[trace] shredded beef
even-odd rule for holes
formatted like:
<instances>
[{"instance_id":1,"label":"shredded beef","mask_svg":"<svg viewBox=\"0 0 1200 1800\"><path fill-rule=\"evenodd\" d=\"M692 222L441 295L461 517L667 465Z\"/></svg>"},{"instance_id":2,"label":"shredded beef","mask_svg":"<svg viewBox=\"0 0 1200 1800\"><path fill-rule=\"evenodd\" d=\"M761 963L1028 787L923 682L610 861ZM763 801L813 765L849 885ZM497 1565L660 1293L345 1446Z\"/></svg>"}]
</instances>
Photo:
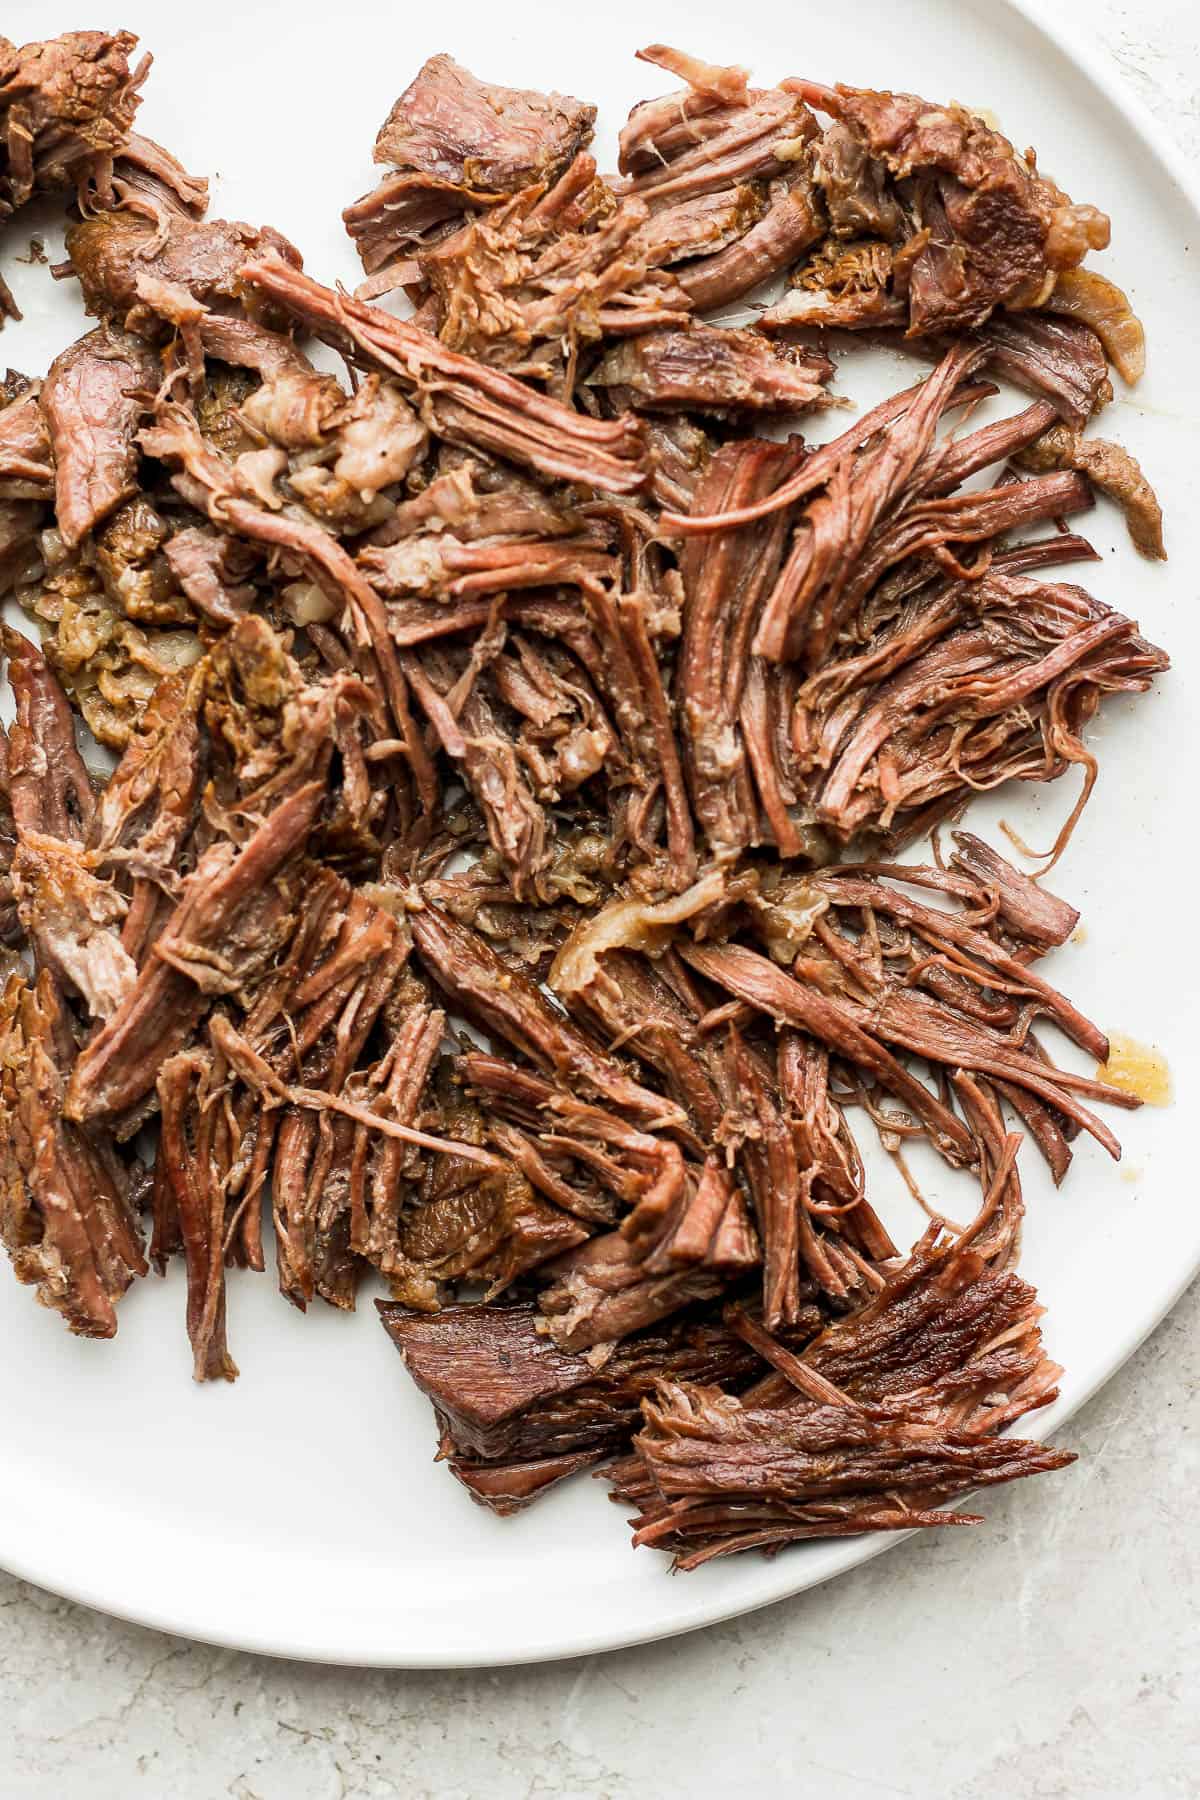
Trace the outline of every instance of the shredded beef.
<instances>
[{"instance_id":1,"label":"shredded beef","mask_svg":"<svg viewBox=\"0 0 1200 1800\"><path fill-rule=\"evenodd\" d=\"M436 1416L439 1454L477 1502L506 1514L599 1464L647 1543L685 1567L806 1538L970 1522L948 1508L965 1490L1063 1466L1071 1457L1000 1432L1055 1394L1035 1293L1019 1276L1025 1136L1059 1184L1081 1130L1118 1157L1111 1113L1136 1097L1054 1061L1047 1024L1103 1065L1107 1035L1046 971L1080 913L967 829L936 837L980 789L1083 772L1051 865L1100 775L1089 727L1105 695L1144 693L1169 665L1135 622L1057 574L1097 552L1066 524L1109 495L1146 556L1163 556L1162 514L1143 470L1089 422L1142 361L1142 333L1121 291L1079 264L1109 228L964 107L806 80L755 88L747 72L656 43L639 56L685 85L632 111L610 176L589 152L596 109L581 100L482 83L443 54L423 65L378 134L379 186L344 214L369 278L355 297L315 279L279 232L207 216L207 184L131 126L144 74L128 34L79 33L16 50L0 39L0 216L49 187L68 195L67 263L97 324L37 379L0 382L0 580L43 637L2 630L15 716L0 746L0 1235L18 1276L83 1335L111 1336L129 1284L182 1258L193 1377L234 1380L238 1271L267 1268L292 1307L354 1309L365 1275L387 1285L381 1319ZM795 426L833 404L834 362L810 326L873 330L917 365L898 390L817 446ZM969 1197L910 1250L868 1176L871 1131L919 1199L905 1147L920 1140ZM84 765L76 720L119 757L106 775ZM345 378L319 367L311 337L341 353ZM975 417L1007 382L1031 397ZM412 317L369 302L403 287ZM929 860L897 857L933 831Z\"/></svg>"}]
</instances>

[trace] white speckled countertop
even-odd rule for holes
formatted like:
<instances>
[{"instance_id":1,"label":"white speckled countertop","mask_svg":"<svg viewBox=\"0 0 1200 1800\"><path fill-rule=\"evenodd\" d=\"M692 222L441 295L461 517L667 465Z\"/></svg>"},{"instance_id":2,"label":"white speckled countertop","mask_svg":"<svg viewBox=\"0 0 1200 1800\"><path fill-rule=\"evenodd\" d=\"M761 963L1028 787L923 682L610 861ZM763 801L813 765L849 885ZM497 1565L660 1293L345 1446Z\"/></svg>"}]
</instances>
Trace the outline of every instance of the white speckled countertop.
<instances>
[{"instance_id":1,"label":"white speckled countertop","mask_svg":"<svg viewBox=\"0 0 1200 1800\"><path fill-rule=\"evenodd\" d=\"M1072 1423L1069 1438L1083 1460L1075 1479L996 1494L983 1531L911 1540L839 1581L735 1623L644 1649L520 1671L404 1674L304 1667L201 1647L107 1619L0 1575L0 1800L226 1800L450 1800L652 1796L657 1800L757 1791L846 1800L893 1794L920 1800L1168 1800L1200 1795L1200 1643L1195 1516L1200 1369L1200 1288L1194 1288L1128 1366ZM1200 13L1195 0L1046 0L1047 13L1100 41L1125 79L1190 155L1200 161Z\"/></svg>"}]
</instances>

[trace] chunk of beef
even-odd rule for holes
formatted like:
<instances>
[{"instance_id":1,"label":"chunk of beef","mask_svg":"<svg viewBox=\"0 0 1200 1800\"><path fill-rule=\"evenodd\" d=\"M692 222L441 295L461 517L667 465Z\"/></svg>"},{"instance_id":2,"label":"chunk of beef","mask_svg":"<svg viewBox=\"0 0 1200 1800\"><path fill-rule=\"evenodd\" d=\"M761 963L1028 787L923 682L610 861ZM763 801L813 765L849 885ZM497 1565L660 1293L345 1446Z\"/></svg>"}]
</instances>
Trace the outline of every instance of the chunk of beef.
<instances>
[{"instance_id":1,"label":"chunk of beef","mask_svg":"<svg viewBox=\"0 0 1200 1800\"><path fill-rule=\"evenodd\" d=\"M151 402L160 378L157 362L137 341L102 326L62 352L52 365L39 397L54 453L56 514L63 539L68 546L76 545L134 491L137 466L136 434L141 416Z\"/></svg>"},{"instance_id":2,"label":"chunk of beef","mask_svg":"<svg viewBox=\"0 0 1200 1800\"><path fill-rule=\"evenodd\" d=\"M343 214L347 229L355 239L368 274L374 274L447 221L527 187L552 182L590 140L596 109L566 96L511 89L480 81L445 54L430 58L393 107L375 142L374 160L397 171Z\"/></svg>"},{"instance_id":3,"label":"chunk of beef","mask_svg":"<svg viewBox=\"0 0 1200 1800\"><path fill-rule=\"evenodd\" d=\"M536 1313L531 1304L452 1307L434 1315L420 1315L393 1304L379 1303L381 1319L414 1381L433 1403L452 1471L480 1502L503 1514L516 1511L563 1478L622 1450L640 1419L640 1404L666 1369L680 1379L743 1386L763 1369L757 1355L723 1326L683 1320L624 1339L599 1371L586 1358L560 1350L536 1329ZM820 1314L810 1306L805 1327L791 1340L801 1344L819 1326Z\"/></svg>"},{"instance_id":4,"label":"chunk of beef","mask_svg":"<svg viewBox=\"0 0 1200 1800\"><path fill-rule=\"evenodd\" d=\"M148 56L132 71L128 60L138 40L129 32L80 31L19 47L0 37L0 217L10 214L39 190L72 187L94 160L119 154L127 142L150 60Z\"/></svg>"},{"instance_id":5,"label":"chunk of beef","mask_svg":"<svg viewBox=\"0 0 1200 1800\"><path fill-rule=\"evenodd\" d=\"M1060 272L1074 269L1090 250L1107 246L1110 221L1094 207L1075 204L1015 151L1007 139L960 105L936 106L915 96L798 81L783 83L833 120L833 142L823 140L815 159L815 178L826 194L833 230L838 237L880 237L897 248L891 271L892 293L906 304L908 328L912 335L981 325L999 305L1019 309L1044 305Z\"/></svg>"},{"instance_id":6,"label":"chunk of beef","mask_svg":"<svg viewBox=\"0 0 1200 1800\"><path fill-rule=\"evenodd\" d=\"M596 109L567 96L512 89L480 81L445 54L430 57L393 108L375 140L375 161L502 195L558 174L590 137Z\"/></svg>"},{"instance_id":7,"label":"chunk of beef","mask_svg":"<svg viewBox=\"0 0 1200 1800\"><path fill-rule=\"evenodd\" d=\"M653 411L692 411L720 416L742 413L791 413L831 404L824 385L834 369L819 353L794 359L774 353L769 344L752 331L723 329L697 324L686 329L663 330L627 339L610 350L588 379L590 385L619 389L637 408Z\"/></svg>"},{"instance_id":8,"label":"chunk of beef","mask_svg":"<svg viewBox=\"0 0 1200 1800\"><path fill-rule=\"evenodd\" d=\"M943 1511L944 1503L968 1489L1067 1466L1072 1455L996 1435L1003 1427L1054 1398L1059 1370L1043 1350L1036 1293L1015 1275L991 1271L966 1238L940 1242L934 1225L869 1306L827 1329L796 1358L751 1334L778 1369L739 1400L714 1388L667 1382L642 1406L647 1425L634 1441L635 1455L615 1469L616 1499L639 1506L635 1542L673 1550L680 1568L695 1568L714 1557L754 1548L773 1550L792 1541L872 1530L977 1523L977 1517Z\"/></svg>"},{"instance_id":9,"label":"chunk of beef","mask_svg":"<svg viewBox=\"0 0 1200 1800\"><path fill-rule=\"evenodd\" d=\"M353 299L340 298L275 257L247 264L242 273L248 284L327 333L350 332L354 346L369 360L415 386L436 373L438 393L431 406L441 437L505 457L552 479L574 480L605 492L632 493L644 483L638 434L632 420L594 421L542 396L504 372L489 370L472 359L446 349L421 329Z\"/></svg>"},{"instance_id":10,"label":"chunk of beef","mask_svg":"<svg viewBox=\"0 0 1200 1800\"><path fill-rule=\"evenodd\" d=\"M127 1171L108 1140L66 1121L63 1100L75 1046L52 975L44 970L32 987L18 974L10 975L0 1003L0 1232L19 1279L36 1287L40 1302L60 1312L72 1330L85 1336L112 1337L117 1327L115 1304L135 1277L147 1271L130 1197Z\"/></svg>"},{"instance_id":11,"label":"chunk of beef","mask_svg":"<svg viewBox=\"0 0 1200 1800\"><path fill-rule=\"evenodd\" d=\"M35 388L29 388L7 401L0 411L0 495L9 500L41 500L52 496L54 476L51 442Z\"/></svg>"},{"instance_id":12,"label":"chunk of beef","mask_svg":"<svg viewBox=\"0 0 1200 1800\"><path fill-rule=\"evenodd\" d=\"M143 302L141 288L147 280L170 284L204 305L230 311L255 302L240 282L239 271L249 257L270 252L294 267L300 267L300 253L272 227L257 228L240 222L172 217L164 239L149 220L126 209L99 212L67 227L66 244L71 271L78 278L86 307L91 314L121 322ZM265 308L265 322L270 325L277 316Z\"/></svg>"}]
</instances>

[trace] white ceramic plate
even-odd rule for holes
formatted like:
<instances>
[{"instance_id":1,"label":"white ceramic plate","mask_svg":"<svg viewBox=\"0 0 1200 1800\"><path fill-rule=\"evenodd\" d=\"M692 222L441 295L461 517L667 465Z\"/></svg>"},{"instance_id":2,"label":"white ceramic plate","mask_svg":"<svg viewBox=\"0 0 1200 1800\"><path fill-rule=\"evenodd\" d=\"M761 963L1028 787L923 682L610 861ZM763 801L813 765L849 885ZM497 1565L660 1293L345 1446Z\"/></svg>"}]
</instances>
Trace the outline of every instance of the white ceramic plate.
<instances>
[{"instance_id":1,"label":"white ceramic plate","mask_svg":"<svg viewBox=\"0 0 1200 1800\"><path fill-rule=\"evenodd\" d=\"M307 0L203 8L134 0L115 9L157 57L139 122L197 170L216 174L213 214L274 223L295 240L318 276L357 279L339 208L370 185L373 132L424 56L446 48L486 78L576 93L600 103L605 155L632 102L669 84L631 54L651 37L751 67L761 80L790 74L905 89L985 107L1080 199L1102 204L1114 218L1114 249L1100 261L1128 288L1149 330L1150 369L1134 400L1122 395L1103 423L1142 458L1167 507L1170 565L1142 564L1106 506L1084 524L1107 559L1082 577L1172 651L1176 671L1142 702L1110 708L1095 732L1102 778L1056 882L1084 910L1085 938L1056 954L1053 973L1095 1018L1167 1050L1182 1103L1117 1119L1127 1150L1119 1170L1084 1138L1064 1190L1055 1194L1027 1153L1026 1272L1043 1291L1049 1348L1067 1367L1061 1398L1038 1428L1056 1432L1165 1313L1200 1264L1200 1219L1188 1122L1196 1086L1194 947L1183 942L1192 915L1200 688L1196 681L1200 365L1195 348L1200 210L1179 162L1111 79L1008 3L866 0L834 7L757 6L735 19L717 0L613 0L580 31L556 0L529 0L518 10L467 0L445 22L387 2ZM748 1558L671 1579L664 1558L631 1550L621 1514L586 1477L509 1522L484 1514L433 1460L433 1420L376 1321L369 1291L353 1320L319 1307L304 1319L277 1296L270 1276L231 1278L230 1340L243 1375L234 1388L191 1384L181 1275L145 1281L125 1298L113 1344L76 1341L0 1268L0 1563L37 1583L116 1614L194 1637L301 1658L401 1666L496 1664L585 1653L680 1632L748 1610L820 1582L887 1547L889 1537L792 1549L773 1563ZM80 327L72 289L15 262L21 225L5 240L3 266L28 316L0 344L4 360L38 373ZM1002 813L1044 845L1069 803L1068 782L977 806L971 824L986 831ZM77 23L80 10L9 0L3 29L19 42ZM842 388L868 403L898 376L865 362L845 366ZM933 1168L929 1190L951 1212L971 1206L968 1190Z\"/></svg>"}]
</instances>

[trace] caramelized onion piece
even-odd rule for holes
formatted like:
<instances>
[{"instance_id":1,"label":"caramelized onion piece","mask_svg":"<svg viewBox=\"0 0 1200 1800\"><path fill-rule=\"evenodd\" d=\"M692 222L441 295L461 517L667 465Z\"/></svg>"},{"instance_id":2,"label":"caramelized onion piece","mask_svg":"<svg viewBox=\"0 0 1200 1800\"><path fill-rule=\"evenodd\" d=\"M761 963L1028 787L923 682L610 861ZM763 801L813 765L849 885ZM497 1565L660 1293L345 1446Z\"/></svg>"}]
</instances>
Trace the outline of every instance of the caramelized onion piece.
<instances>
[{"instance_id":1,"label":"caramelized onion piece","mask_svg":"<svg viewBox=\"0 0 1200 1800\"><path fill-rule=\"evenodd\" d=\"M1059 274L1052 294L1046 304L1048 310L1064 314L1089 326L1099 337L1110 360L1127 385L1135 385L1145 371L1145 334L1141 323L1133 312L1125 292L1105 277L1089 269L1068 269Z\"/></svg>"},{"instance_id":2,"label":"caramelized onion piece","mask_svg":"<svg viewBox=\"0 0 1200 1800\"><path fill-rule=\"evenodd\" d=\"M1108 247L1111 236L1111 223L1108 216L1095 206L1067 202L1053 210L1045 243L1046 262L1051 269L1069 270L1081 263L1089 251L1099 251Z\"/></svg>"},{"instance_id":3,"label":"caramelized onion piece","mask_svg":"<svg viewBox=\"0 0 1200 1800\"><path fill-rule=\"evenodd\" d=\"M583 994L600 975L600 958L607 952L624 948L652 953L669 941L671 928L718 904L725 895L726 883L722 872L713 868L680 895L655 903L624 899L613 901L575 928L559 950L549 974L549 987L561 997Z\"/></svg>"},{"instance_id":4,"label":"caramelized onion piece","mask_svg":"<svg viewBox=\"0 0 1200 1800\"><path fill-rule=\"evenodd\" d=\"M1122 511L1133 543L1141 554L1152 560L1165 560L1167 554L1164 541L1162 509L1154 491L1135 458L1119 444L1100 438L1085 438L1063 423L1048 431L1014 458L1021 466L1041 473L1054 469L1073 469L1087 475L1095 487L1107 494Z\"/></svg>"}]
</instances>

